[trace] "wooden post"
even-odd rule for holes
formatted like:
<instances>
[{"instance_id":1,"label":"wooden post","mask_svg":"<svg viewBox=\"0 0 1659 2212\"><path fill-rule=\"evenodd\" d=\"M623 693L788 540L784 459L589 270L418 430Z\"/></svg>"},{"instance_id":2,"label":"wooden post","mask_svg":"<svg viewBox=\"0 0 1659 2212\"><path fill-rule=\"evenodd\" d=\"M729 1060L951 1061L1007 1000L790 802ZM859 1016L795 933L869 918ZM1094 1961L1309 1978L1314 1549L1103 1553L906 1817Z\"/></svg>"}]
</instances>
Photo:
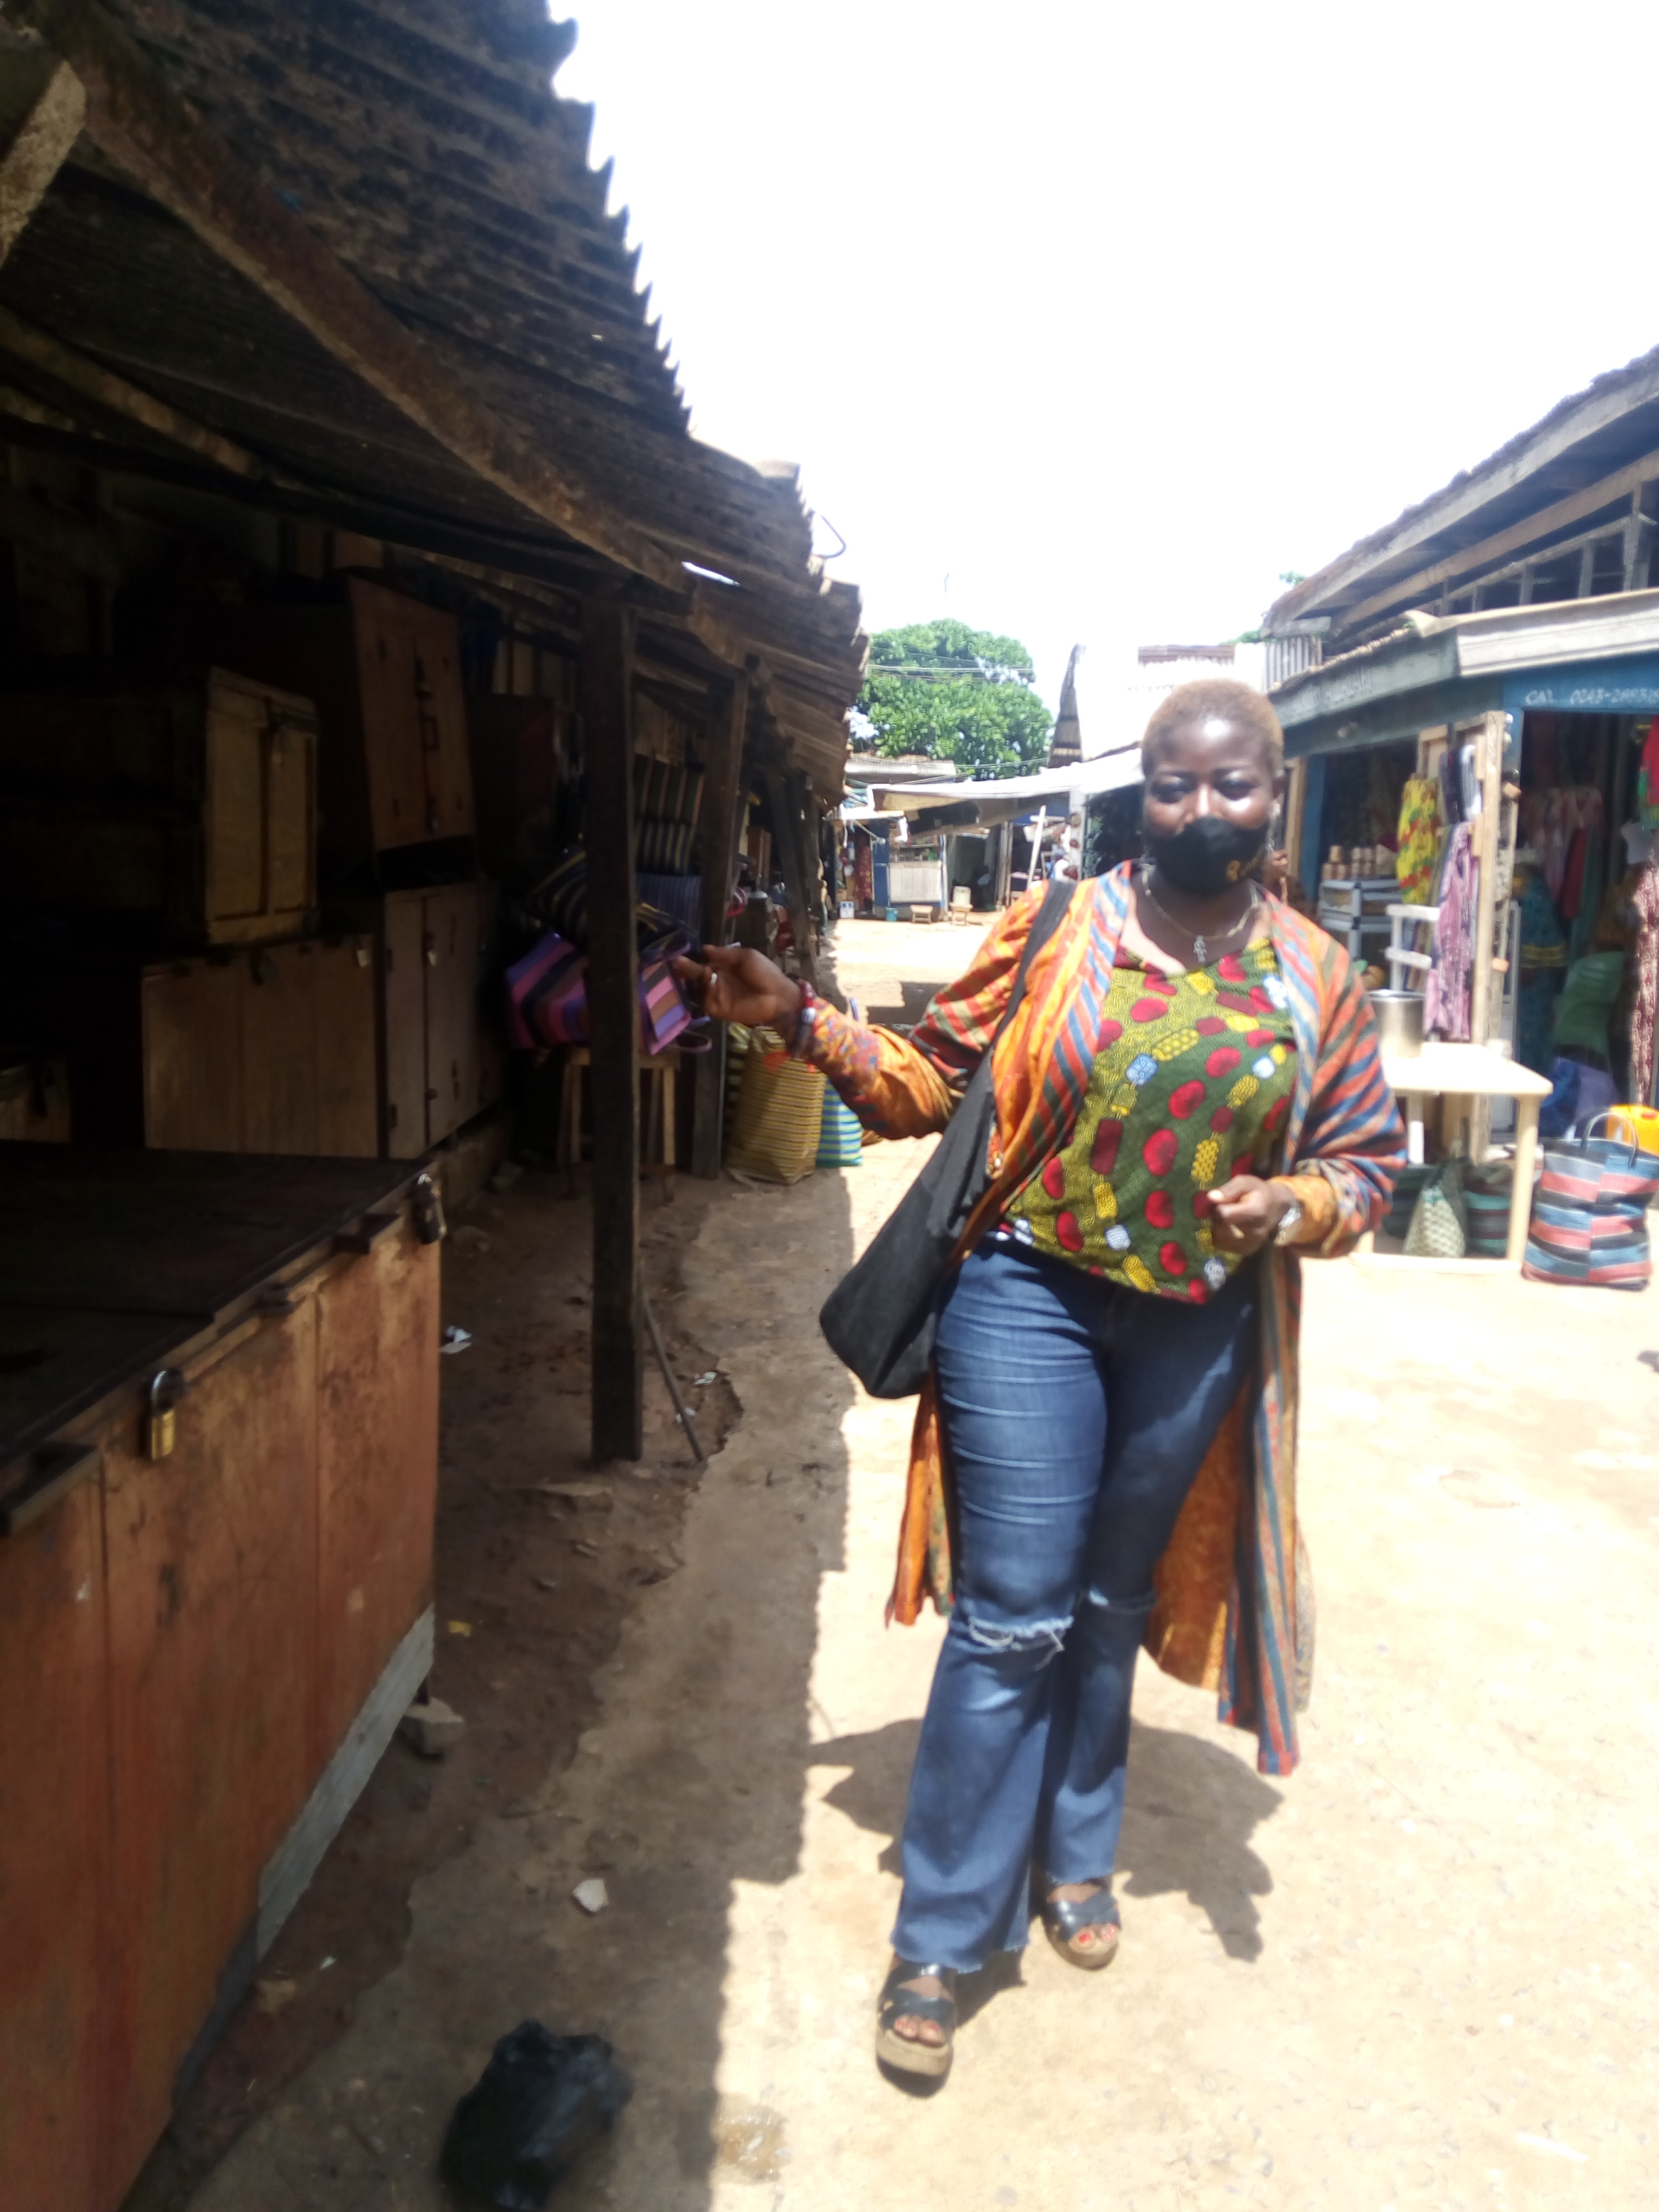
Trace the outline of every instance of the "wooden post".
<instances>
[{"instance_id":1,"label":"wooden post","mask_svg":"<svg viewBox=\"0 0 1659 2212\"><path fill-rule=\"evenodd\" d=\"M1481 793L1481 811L1475 828L1474 854L1480 866L1471 1007L1471 1038L1475 1044L1485 1046L1490 1037L1497 865L1500 834L1502 768L1505 717L1500 713L1487 713L1476 731L1475 770Z\"/></svg>"},{"instance_id":2,"label":"wooden post","mask_svg":"<svg viewBox=\"0 0 1659 2212\"><path fill-rule=\"evenodd\" d=\"M1286 853L1290 873L1299 874L1299 863L1302 848L1306 772L1304 761L1298 759L1287 763L1281 848Z\"/></svg>"},{"instance_id":3,"label":"wooden post","mask_svg":"<svg viewBox=\"0 0 1659 2212\"><path fill-rule=\"evenodd\" d=\"M702 943L724 945L728 938L726 909L735 870L741 811L744 797L744 753L748 702L748 678L738 675L710 727L703 788L702 828L702 884L701 925ZM704 1179L718 1178L721 1158L726 1062L724 1026L714 1024L712 1048L694 1063L692 1173Z\"/></svg>"},{"instance_id":4,"label":"wooden post","mask_svg":"<svg viewBox=\"0 0 1659 2212\"><path fill-rule=\"evenodd\" d=\"M1475 1046L1487 1047L1492 1032L1493 937L1496 913L1498 863L1501 830L1503 763L1506 718L1502 712L1489 712L1483 717L1476 735L1475 768L1481 794L1481 811L1475 828L1474 848L1479 866L1474 969L1472 979L1470 1036ZM1478 1163L1485 1158L1490 1145L1491 1099L1483 1097L1469 1101L1470 1159Z\"/></svg>"},{"instance_id":5,"label":"wooden post","mask_svg":"<svg viewBox=\"0 0 1659 2212\"><path fill-rule=\"evenodd\" d=\"M799 858L800 881L810 926L815 923L820 931L827 919L817 815L813 805L810 781L803 770L790 770L786 779L796 846Z\"/></svg>"},{"instance_id":6,"label":"wooden post","mask_svg":"<svg viewBox=\"0 0 1659 2212\"><path fill-rule=\"evenodd\" d=\"M588 983L592 1138L592 1449L595 1461L639 1460L643 1449L643 1365L639 1248L638 958L635 930L631 691L635 617L631 610L602 598L585 605L578 690L584 730L589 931Z\"/></svg>"},{"instance_id":7,"label":"wooden post","mask_svg":"<svg viewBox=\"0 0 1659 2212\"><path fill-rule=\"evenodd\" d=\"M768 766L764 775L799 963L804 978L816 988L817 979L808 920L801 853L802 843L799 811L793 789L794 780Z\"/></svg>"},{"instance_id":8,"label":"wooden post","mask_svg":"<svg viewBox=\"0 0 1659 2212\"><path fill-rule=\"evenodd\" d=\"M1623 587L1626 592L1646 588L1653 548L1653 523L1644 509L1644 484L1638 484L1632 493L1630 514L1625 527Z\"/></svg>"}]
</instances>

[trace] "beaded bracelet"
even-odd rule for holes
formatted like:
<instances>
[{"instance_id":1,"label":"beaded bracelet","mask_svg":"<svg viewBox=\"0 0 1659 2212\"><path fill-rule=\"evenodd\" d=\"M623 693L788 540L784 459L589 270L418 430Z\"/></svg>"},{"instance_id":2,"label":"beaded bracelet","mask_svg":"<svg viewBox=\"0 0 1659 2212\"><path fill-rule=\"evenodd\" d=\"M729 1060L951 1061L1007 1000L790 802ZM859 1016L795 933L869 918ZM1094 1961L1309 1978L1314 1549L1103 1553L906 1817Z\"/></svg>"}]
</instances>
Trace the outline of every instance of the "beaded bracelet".
<instances>
[{"instance_id":1,"label":"beaded bracelet","mask_svg":"<svg viewBox=\"0 0 1659 2212\"><path fill-rule=\"evenodd\" d=\"M810 1042L813 1024L821 1002L810 983L803 981L798 985L801 996L801 1004L797 1020L794 1039L789 1048L789 1056L793 1059L803 1059Z\"/></svg>"}]
</instances>

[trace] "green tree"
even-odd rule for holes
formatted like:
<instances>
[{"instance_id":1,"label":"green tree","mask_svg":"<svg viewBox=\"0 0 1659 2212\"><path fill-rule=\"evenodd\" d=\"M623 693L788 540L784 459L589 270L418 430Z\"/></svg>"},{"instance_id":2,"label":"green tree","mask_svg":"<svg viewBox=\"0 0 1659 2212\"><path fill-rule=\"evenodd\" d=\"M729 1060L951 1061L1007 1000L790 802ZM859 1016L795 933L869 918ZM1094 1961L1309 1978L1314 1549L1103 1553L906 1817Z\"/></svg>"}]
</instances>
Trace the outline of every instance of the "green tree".
<instances>
[{"instance_id":1,"label":"green tree","mask_svg":"<svg viewBox=\"0 0 1659 2212\"><path fill-rule=\"evenodd\" d=\"M945 618L880 633L872 641L869 669L857 706L864 725L855 742L883 756L918 755L954 762L977 779L1041 768L1052 735L1052 717L1034 689L1033 665L1026 647L1012 638L974 630L954 620Z\"/></svg>"}]
</instances>

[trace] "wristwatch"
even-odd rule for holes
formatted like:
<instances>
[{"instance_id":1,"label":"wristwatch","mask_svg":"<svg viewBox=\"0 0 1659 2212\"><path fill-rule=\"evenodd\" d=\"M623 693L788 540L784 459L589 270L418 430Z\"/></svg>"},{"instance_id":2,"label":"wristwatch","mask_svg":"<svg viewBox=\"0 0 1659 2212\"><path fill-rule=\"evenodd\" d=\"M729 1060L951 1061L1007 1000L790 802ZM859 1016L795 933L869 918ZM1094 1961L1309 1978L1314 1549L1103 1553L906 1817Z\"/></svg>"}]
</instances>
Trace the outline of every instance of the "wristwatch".
<instances>
[{"instance_id":1,"label":"wristwatch","mask_svg":"<svg viewBox=\"0 0 1659 2212\"><path fill-rule=\"evenodd\" d=\"M1299 1201L1292 1197L1273 1238L1276 1246L1287 1246L1293 1242L1304 1219L1304 1210Z\"/></svg>"}]
</instances>

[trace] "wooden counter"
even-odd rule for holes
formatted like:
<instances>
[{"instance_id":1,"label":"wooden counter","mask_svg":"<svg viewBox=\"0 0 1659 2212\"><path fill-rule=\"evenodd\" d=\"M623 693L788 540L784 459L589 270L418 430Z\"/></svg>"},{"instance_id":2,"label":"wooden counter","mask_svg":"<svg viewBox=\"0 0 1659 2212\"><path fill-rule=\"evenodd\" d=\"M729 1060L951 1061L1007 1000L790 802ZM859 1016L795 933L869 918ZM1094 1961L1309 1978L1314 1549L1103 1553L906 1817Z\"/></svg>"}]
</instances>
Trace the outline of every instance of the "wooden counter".
<instances>
[{"instance_id":1,"label":"wooden counter","mask_svg":"<svg viewBox=\"0 0 1659 2212\"><path fill-rule=\"evenodd\" d=\"M0 2122L9 2212L113 2212L363 1784L431 1662L430 1588L437 1428L438 1248L420 1244L403 1195L409 1171L386 1163L252 1159L0 1145ZM151 1376L165 1366L189 1377L170 1456L149 1457L143 1408Z\"/></svg>"},{"instance_id":2,"label":"wooden counter","mask_svg":"<svg viewBox=\"0 0 1659 2212\"><path fill-rule=\"evenodd\" d=\"M1424 1153L1422 1098L1437 1096L1457 1100L1508 1097L1516 1101L1516 1136L1505 1261L1431 1261L1413 1259L1407 1265L1478 1269L1503 1265L1518 1271L1523 1261L1531 1207L1540 1104L1552 1091L1550 1080L1506 1055L1473 1043L1430 1039L1418 1055L1383 1054L1384 1078L1405 1103L1410 1161L1421 1165ZM1371 1239L1364 1240L1364 1253L1375 1259Z\"/></svg>"}]
</instances>

